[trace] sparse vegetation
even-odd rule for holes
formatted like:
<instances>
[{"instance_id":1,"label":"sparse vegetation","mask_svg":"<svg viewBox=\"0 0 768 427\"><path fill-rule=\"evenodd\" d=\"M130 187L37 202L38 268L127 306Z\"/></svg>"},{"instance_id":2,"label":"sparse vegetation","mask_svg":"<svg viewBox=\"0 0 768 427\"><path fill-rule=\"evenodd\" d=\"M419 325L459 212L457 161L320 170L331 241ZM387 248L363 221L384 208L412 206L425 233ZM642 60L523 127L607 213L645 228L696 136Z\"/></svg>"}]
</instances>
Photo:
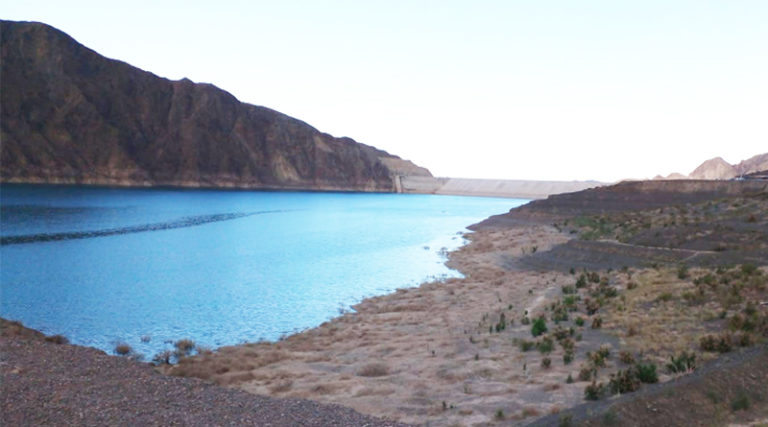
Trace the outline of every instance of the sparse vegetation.
<instances>
[{"instance_id":1,"label":"sparse vegetation","mask_svg":"<svg viewBox=\"0 0 768 427\"><path fill-rule=\"evenodd\" d=\"M133 353L133 350L131 346L126 343L119 343L115 346L114 350L115 354L121 356L125 356L129 355Z\"/></svg>"},{"instance_id":2,"label":"sparse vegetation","mask_svg":"<svg viewBox=\"0 0 768 427\"><path fill-rule=\"evenodd\" d=\"M531 332L534 337L537 337L548 331L546 323L545 317L541 316L535 319L532 325Z\"/></svg>"},{"instance_id":3,"label":"sparse vegetation","mask_svg":"<svg viewBox=\"0 0 768 427\"><path fill-rule=\"evenodd\" d=\"M366 365L356 372L358 376L367 377L379 377L389 375L389 367L382 363L370 363Z\"/></svg>"},{"instance_id":4,"label":"sparse vegetation","mask_svg":"<svg viewBox=\"0 0 768 427\"><path fill-rule=\"evenodd\" d=\"M45 337L45 341L50 342L56 344L69 344L69 340L65 337L61 335L56 334L58 335L47 336Z\"/></svg>"}]
</instances>

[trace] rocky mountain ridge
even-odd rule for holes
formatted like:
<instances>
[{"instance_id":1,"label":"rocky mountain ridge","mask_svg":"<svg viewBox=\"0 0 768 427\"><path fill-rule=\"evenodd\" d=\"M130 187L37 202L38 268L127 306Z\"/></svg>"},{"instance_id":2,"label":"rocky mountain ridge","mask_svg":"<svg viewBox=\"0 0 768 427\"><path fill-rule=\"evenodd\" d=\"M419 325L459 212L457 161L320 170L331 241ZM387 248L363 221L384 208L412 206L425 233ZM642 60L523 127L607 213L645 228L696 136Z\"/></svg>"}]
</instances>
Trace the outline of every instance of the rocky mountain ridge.
<instances>
[{"instance_id":1,"label":"rocky mountain ridge","mask_svg":"<svg viewBox=\"0 0 768 427\"><path fill-rule=\"evenodd\" d=\"M171 81L119 61L106 58L82 45L66 34L45 24L28 22L0 21L2 35L1 118L0 181L5 182L96 184L104 185L214 187L395 192L401 175L431 176L429 171L376 148L323 133L303 122L268 108L242 103L229 93L210 84L198 84L186 79Z\"/></svg>"},{"instance_id":2,"label":"rocky mountain ridge","mask_svg":"<svg viewBox=\"0 0 768 427\"><path fill-rule=\"evenodd\" d=\"M679 173L673 173L665 177L658 175L653 178L657 180L663 179L668 180L686 179L707 180L725 180L768 170L768 153L763 153L742 161L736 165L732 165L720 157L716 157L705 161L695 169L688 175L684 175Z\"/></svg>"}]
</instances>

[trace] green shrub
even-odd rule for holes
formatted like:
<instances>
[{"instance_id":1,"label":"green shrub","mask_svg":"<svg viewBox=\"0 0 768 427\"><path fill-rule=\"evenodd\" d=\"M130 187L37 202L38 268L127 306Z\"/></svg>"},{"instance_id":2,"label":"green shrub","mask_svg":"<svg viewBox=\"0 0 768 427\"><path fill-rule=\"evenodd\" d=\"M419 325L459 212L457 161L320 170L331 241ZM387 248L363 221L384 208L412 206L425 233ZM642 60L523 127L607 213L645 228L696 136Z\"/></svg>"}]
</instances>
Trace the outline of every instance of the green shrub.
<instances>
[{"instance_id":1,"label":"green shrub","mask_svg":"<svg viewBox=\"0 0 768 427\"><path fill-rule=\"evenodd\" d=\"M731 407L732 411L745 410L749 409L751 402L748 395L742 391L738 396L731 401Z\"/></svg>"},{"instance_id":2,"label":"green shrub","mask_svg":"<svg viewBox=\"0 0 768 427\"><path fill-rule=\"evenodd\" d=\"M656 369L656 365L651 363L645 364L639 363L635 365L634 371L635 375L641 382L646 383L658 383L658 375Z\"/></svg>"},{"instance_id":3,"label":"green shrub","mask_svg":"<svg viewBox=\"0 0 768 427\"><path fill-rule=\"evenodd\" d=\"M578 289L585 288L587 285L587 281L586 276L582 273L577 280L575 284L575 287Z\"/></svg>"},{"instance_id":4,"label":"green shrub","mask_svg":"<svg viewBox=\"0 0 768 427\"><path fill-rule=\"evenodd\" d=\"M574 357L574 352L571 350L567 350L564 352L563 359L563 363L566 365L570 364L573 361Z\"/></svg>"},{"instance_id":5,"label":"green shrub","mask_svg":"<svg viewBox=\"0 0 768 427\"><path fill-rule=\"evenodd\" d=\"M547 330L546 321L544 317L540 316L533 322L531 332L534 337L537 337L548 331Z\"/></svg>"},{"instance_id":6,"label":"green shrub","mask_svg":"<svg viewBox=\"0 0 768 427\"><path fill-rule=\"evenodd\" d=\"M682 280L683 280L689 277L689 269L687 265L683 264L678 267L677 272L677 277Z\"/></svg>"},{"instance_id":7,"label":"green shrub","mask_svg":"<svg viewBox=\"0 0 768 427\"><path fill-rule=\"evenodd\" d=\"M525 340L521 340L519 344L521 351L526 352L531 350L536 344L535 342Z\"/></svg>"},{"instance_id":8,"label":"green shrub","mask_svg":"<svg viewBox=\"0 0 768 427\"><path fill-rule=\"evenodd\" d=\"M667 368L670 373L683 373L694 370L696 366L696 362L695 361L696 357L693 352L689 353L687 351L683 351L680 355L676 356L670 356L670 361L667 365Z\"/></svg>"},{"instance_id":9,"label":"green shrub","mask_svg":"<svg viewBox=\"0 0 768 427\"><path fill-rule=\"evenodd\" d=\"M575 324L580 327L584 325L584 319L581 317L577 317L575 320Z\"/></svg>"},{"instance_id":10,"label":"green shrub","mask_svg":"<svg viewBox=\"0 0 768 427\"><path fill-rule=\"evenodd\" d=\"M744 276L750 276L756 273L757 271L757 266L753 264L744 264L742 265L741 266L741 271Z\"/></svg>"},{"instance_id":11,"label":"green shrub","mask_svg":"<svg viewBox=\"0 0 768 427\"><path fill-rule=\"evenodd\" d=\"M544 338L537 342L537 349L543 354L547 354L552 352L554 348L554 343L552 339L548 337L544 337Z\"/></svg>"},{"instance_id":12,"label":"green shrub","mask_svg":"<svg viewBox=\"0 0 768 427\"><path fill-rule=\"evenodd\" d=\"M641 382L634 373L629 370L620 370L614 374L611 374L609 385L610 389L613 394L621 394L635 391L640 388Z\"/></svg>"},{"instance_id":13,"label":"green shrub","mask_svg":"<svg viewBox=\"0 0 768 427\"><path fill-rule=\"evenodd\" d=\"M561 288L563 294L572 294L576 293L576 289L575 286L569 285L563 285Z\"/></svg>"},{"instance_id":14,"label":"green shrub","mask_svg":"<svg viewBox=\"0 0 768 427\"><path fill-rule=\"evenodd\" d=\"M584 394L586 400L599 400L605 393L606 389L604 383L596 383L594 379L591 384L585 387Z\"/></svg>"}]
</instances>

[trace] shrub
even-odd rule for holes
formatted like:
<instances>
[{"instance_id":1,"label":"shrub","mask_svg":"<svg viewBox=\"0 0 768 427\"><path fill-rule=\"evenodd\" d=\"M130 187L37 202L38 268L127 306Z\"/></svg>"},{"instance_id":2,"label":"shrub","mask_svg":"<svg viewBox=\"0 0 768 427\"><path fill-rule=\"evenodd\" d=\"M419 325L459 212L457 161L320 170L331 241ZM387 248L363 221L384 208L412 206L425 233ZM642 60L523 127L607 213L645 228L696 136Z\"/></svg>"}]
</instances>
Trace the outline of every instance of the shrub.
<instances>
[{"instance_id":1,"label":"shrub","mask_svg":"<svg viewBox=\"0 0 768 427\"><path fill-rule=\"evenodd\" d=\"M744 332L733 335L733 343L741 347L746 347L750 346L755 343L751 334Z\"/></svg>"},{"instance_id":2,"label":"shrub","mask_svg":"<svg viewBox=\"0 0 768 427\"><path fill-rule=\"evenodd\" d=\"M632 290L636 288L637 288L637 283L633 281L631 281L627 283L627 290Z\"/></svg>"},{"instance_id":3,"label":"shrub","mask_svg":"<svg viewBox=\"0 0 768 427\"><path fill-rule=\"evenodd\" d=\"M585 288L587 285L587 281L586 276L582 273L577 280L575 284L575 287L578 289Z\"/></svg>"},{"instance_id":4,"label":"shrub","mask_svg":"<svg viewBox=\"0 0 768 427\"><path fill-rule=\"evenodd\" d=\"M585 365L580 368L578 376L579 381L588 381L593 378L596 374L596 370L595 368L590 366Z\"/></svg>"},{"instance_id":5,"label":"shrub","mask_svg":"<svg viewBox=\"0 0 768 427\"><path fill-rule=\"evenodd\" d=\"M367 377L376 377L385 376L389 374L389 370L388 366L382 363L369 363L361 368L357 373L358 376Z\"/></svg>"},{"instance_id":6,"label":"shrub","mask_svg":"<svg viewBox=\"0 0 768 427\"><path fill-rule=\"evenodd\" d=\"M529 325L531 322L530 323L530 318L528 316L524 316L521 320L521 324L525 325Z\"/></svg>"},{"instance_id":7,"label":"shrub","mask_svg":"<svg viewBox=\"0 0 768 427\"><path fill-rule=\"evenodd\" d=\"M498 409L495 414L495 418L500 420L504 419L504 413L502 409Z\"/></svg>"},{"instance_id":8,"label":"shrub","mask_svg":"<svg viewBox=\"0 0 768 427\"><path fill-rule=\"evenodd\" d=\"M710 335L703 336L700 340L700 348L705 351L725 353L732 351L732 337L728 334L721 334L720 336Z\"/></svg>"},{"instance_id":9,"label":"shrub","mask_svg":"<svg viewBox=\"0 0 768 427\"><path fill-rule=\"evenodd\" d=\"M533 322L531 332L534 337L537 337L548 331L547 330L546 321L544 317L540 316Z\"/></svg>"},{"instance_id":10,"label":"shrub","mask_svg":"<svg viewBox=\"0 0 768 427\"><path fill-rule=\"evenodd\" d=\"M575 286L569 285L563 285L561 288L563 294L572 294L576 293L576 289Z\"/></svg>"},{"instance_id":11,"label":"shrub","mask_svg":"<svg viewBox=\"0 0 768 427\"><path fill-rule=\"evenodd\" d=\"M677 272L677 277L682 280L688 278L689 276L689 269L687 265L683 264L678 267Z\"/></svg>"},{"instance_id":12,"label":"shrub","mask_svg":"<svg viewBox=\"0 0 768 427\"><path fill-rule=\"evenodd\" d=\"M575 324L580 327L584 325L584 319L581 317L577 317L575 320Z\"/></svg>"},{"instance_id":13,"label":"shrub","mask_svg":"<svg viewBox=\"0 0 768 427\"><path fill-rule=\"evenodd\" d=\"M676 356L670 356L670 361L667 365L667 368L670 373L683 373L694 370L696 366L695 359L697 358L693 352L689 353L687 351L683 351L680 355Z\"/></svg>"},{"instance_id":14,"label":"shrub","mask_svg":"<svg viewBox=\"0 0 768 427\"><path fill-rule=\"evenodd\" d=\"M606 345L603 345L598 349L597 354L599 354L602 358L606 359L610 357L611 350L610 346Z\"/></svg>"},{"instance_id":15,"label":"shrub","mask_svg":"<svg viewBox=\"0 0 768 427\"><path fill-rule=\"evenodd\" d=\"M731 407L732 411L745 410L749 409L751 403L748 395L742 391L738 396L731 401Z\"/></svg>"},{"instance_id":16,"label":"shrub","mask_svg":"<svg viewBox=\"0 0 768 427\"><path fill-rule=\"evenodd\" d=\"M635 391L640 388L641 382L634 373L629 370L620 370L614 374L611 374L611 378L609 382L610 389L613 394L621 394Z\"/></svg>"},{"instance_id":17,"label":"shrub","mask_svg":"<svg viewBox=\"0 0 768 427\"><path fill-rule=\"evenodd\" d=\"M59 335L57 334L58 335L47 336L45 337L45 341L57 344L68 344L69 340L65 337L63 335Z\"/></svg>"},{"instance_id":18,"label":"shrub","mask_svg":"<svg viewBox=\"0 0 768 427\"><path fill-rule=\"evenodd\" d=\"M567 384L571 384L574 383L574 380L571 374L569 373L568 377L566 378L566 382Z\"/></svg>"},{"instance_id":19,"label":"shrub","mask_svg":"<svg viewBox=\"0 0 768 427\"><path fill-rule=\"evenodd\" d=\"M569 334L569 331L559 326L552 331L552 335L554 336L556 340L561 341L567 338Z\"/></svg>"},{"instance_id":20,"label":"shrub","mask_svg":"<svg viewBox=\"0 0 768 427\"><path fill-rule=\"evenodd\" d=\"M656 365L651 363L645 364L639 363L635 365L634 372L635 376L643 383L654 383L658 382L658 375L656 369Z\"/></svg>"},{"instance_id":21,"label":"shrub","mask_svg":"<svg viewBox=\"0 0 768 427\"><path fill-rule=\"evenodd\" d=\"M585 300L586 310L588 315L592 315L596 313L599 309L601 305L599 301L595 299L586 298L588 299Z\"/></svg>"},{"instance_id":22,"label":"shrub","mask_svg":"<svg viewBox=\"0 0 768 427\"><path fill-rule=\"evenodd\" d=\"M605 358L601 353L597 352L589 352L588 351L587 356L591 364L595 367L604 367L605 365Z\"/></svg>"},{"instance_id":23,"label":"shrub","mask_svg":"<svg viewBox=\"0 0 768 427\"><path fill-rule=\"evenodd\" d=\"M566 365L570 364L573 361L574 357L574 352L571 350L567 350L564 352L563 359L563 363Z\"/></svg>"},{"instance_id":24,"label":"shrub","mask_svg":"<svg viewBox=\"0 0 768 427\"><path fill-rule=\"evenodd\" d=\"M596 383L594 379L591 384L585 387L584 394L586 400L599 400L605 393L606 389L604 383Z\"/></svg>"},{"instance_id":25,"label":"shrub","mask_svg":"<svg viewBox=\"0 0 768 427\"><path fill-rule=\"evenodd\" d=\"M742 265L741 266L741 271L744 276L750 276L756 273L757 271L757 266L753 264L744 264Z\"/></svg>"},{"instance_id":26,"label":"shrub","mask_svg":"<svg viewBox=\"0 0 768 427\"><path fill-rule=\"evenodd\" d=\"M631 365L635 363L635 361L634 357L630 352L626 351L621 351L619 354L619 360L623 363L629 365Z\"/></svg>"},{"instance_id":27,"label":"shrub","mask_svg":"<svg viewBox=\"0 0 768 427\"><path fill-rule=\"evenodd\" d=\"M170 364L170 361L172 356L172 352L170 350L166 350L156 354L153 358L153 362L156 364Z\"/></svg>"},{"instance_id":28,"label":"shrub","mask_svg":"<svg viewBox=\"0 0 768 427\"><path fill-rule=\"evenodd\" d=\"M180 339L173 344L176 349L175 354L178 358L180 358L191 355L195 348L195 344L193 340L187 339Z\"/></svg>"},{"instance_id":29,"label":"shrub","mask_svg":"<svg viewBox=\"0 0 768 427\"><path fill-rule=\"evenodd\" d=\"M575 342L570 338L566 338L559 341L559 342L562 348L566 351L573 351L575 347Z\"/></svg>"},{"instance_id":30,"label":"shrub","mask_svg":"<svg viewBox=\"0 0 768 427\"><path fill-rule=\"evenodd\" d=\"M546 357L542 359L541 363L541 367L545 369L549 369L551 365L551 359L548 357Z\"/></svg>"},{"instance_id":31,"label":"shrub","mask_svg":"<svg viewBox=\"0 0 768 427\"><path fill-rule=\"evenodd\" d=\"M602 327L602 322L603 322L601 317L597 316L598 317L593 318L592 323L591 325L592 329L598 329Z\"/></svg>"},{"instance_id":32,"label":"shrub","mask_svg":"<svg viewBox=\"0 0 768 427\"><path fill-rule=\"evenodd\" d=\"M537 347L540 352L544 354L547 354L552 352L554 348L554 343L552 339L548 337L545 337L537 343Z\"/></svg>"},{"instance_id":33,"label":"shrub","mask_svg":"<svg viewBox=\"0 0 768 427\"><path fill-rule=\"evenodd\" d=\"M521 340L519 344L521 351L526 352L530 350L536 345L534 342L525 340Z\"/></svg>"},{"instance_id":34,"label":"shrub","mask_svg":"<svg viewBox=\"0 0 768 427\"><path fill-rule=\"evenodd\" d=\"M507 322L506 321L506 317L503 311L500 315L500 317L499 322L496 324L495 329L497 333L504 330L506 327Z\"/></svg>"},{"instance_id":35,"label":"shrub","mask_svg":"<svg viewBox=\"0 0 768 427\"><path fill-rule=\"evenodd\" d=\"M115 348L114 350L115 354L122 356L130 355L133 351L132 347L126 343L118 343Z\"/></svg>"}]
</instances>

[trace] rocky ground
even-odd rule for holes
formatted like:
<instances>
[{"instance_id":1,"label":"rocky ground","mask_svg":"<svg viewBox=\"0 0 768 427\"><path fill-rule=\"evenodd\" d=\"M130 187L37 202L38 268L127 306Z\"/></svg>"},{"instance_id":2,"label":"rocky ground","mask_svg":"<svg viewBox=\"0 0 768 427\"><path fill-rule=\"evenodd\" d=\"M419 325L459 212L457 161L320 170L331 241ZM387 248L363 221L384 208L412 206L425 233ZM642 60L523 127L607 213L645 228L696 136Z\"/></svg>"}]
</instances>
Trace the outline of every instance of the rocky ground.
<instances>
[{"instance_id":1,"label":"rocky ground","mask_svg":"<svg viewBox=\"0 0 768 427\"><path fill-rule=\"evenodd\" d=\"M147 364L105 354L95 349L64 344L61 337L48 337L10 322L1 321L2 333L0 337L0 423L4 426L73 425L176 425L351 426L392 426L400 424L369 417L344 407L294 399L275 399L224 388L197 379L163 376Z\"/></svg>"}]
</instances>

